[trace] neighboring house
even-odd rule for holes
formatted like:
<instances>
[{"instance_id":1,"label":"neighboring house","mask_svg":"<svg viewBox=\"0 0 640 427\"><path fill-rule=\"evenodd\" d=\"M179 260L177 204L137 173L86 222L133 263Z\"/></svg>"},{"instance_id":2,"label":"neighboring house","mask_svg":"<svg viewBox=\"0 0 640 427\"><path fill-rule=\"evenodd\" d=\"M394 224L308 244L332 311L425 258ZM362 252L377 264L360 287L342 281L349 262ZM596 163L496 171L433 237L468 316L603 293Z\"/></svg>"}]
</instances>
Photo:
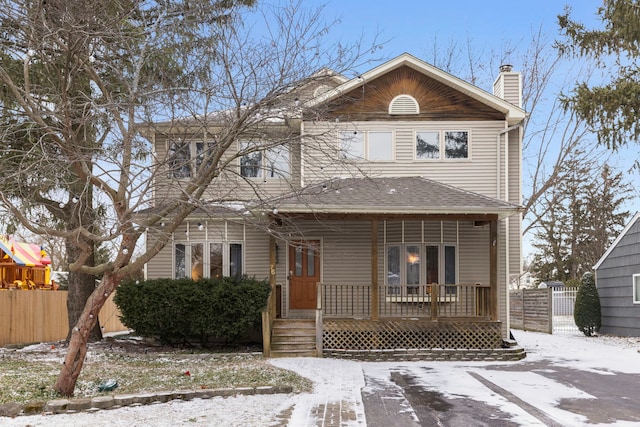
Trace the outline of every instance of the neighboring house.
<instances>
[{"instance_id":1,"label":"neighboring house","mask_svg":"<svg viewBox=\"0 0 640 427\"><path fill-rule=\"evenodd\" d=\"M640 337L640 213L638 211L594 267L596 275L596 284L601 304L602 324L599 332L621 336L631 336Z\"/></svg>"},{"instance_id":2,"label":"neighboring house","mask_svg":"<svg viewBox=\"0 0 640 427\"><path fill-rule=\"evenodd\" d=\"M557 289L564 288L565 286L564 282L558 281L542 281L538 286L539 289L550 288Z\"/></svg>"},{"instance_id":3,"label":"neighboring house","mask_svg":"<svg viewBox=\"0 0 640 427\"><path fill-rule=\"evenodd\" d=\"M315 322L318 354L327 349L450 348L499 348L509 336L508 311L508 278L521 273L521 171L522 125L526 114L521 108L521 77L508 66L502 67L491 94L407 54L403 54L351 80L326 72L326 79L304 90L308 97L297 120L273 121L271 132L286 136L302 135L301 142L240 157L235 163L234 173L220 179L234 180L232 195L211 197L217 201L208 209L197 209L170 242L147 266L147 278L246 274L270 280L280 302L278 324L303 317ZM153 136L157 157L167 153L197 162L197 155L208 143L206 135L197 135L188 140L173 138L170 130ZM156 182L156 197L179 189L179 176L189 176L189 165L181 169L176 162L170 181ZM271 320L265 322L265 354L270 354ZM238 150L252 144L252 137L238 137ZM265 227L258 227L247 216L264 218ZM322 138L323 150L314 146ZM153 246L152 232L146 243Z\"/></svg>"}]
</instances>

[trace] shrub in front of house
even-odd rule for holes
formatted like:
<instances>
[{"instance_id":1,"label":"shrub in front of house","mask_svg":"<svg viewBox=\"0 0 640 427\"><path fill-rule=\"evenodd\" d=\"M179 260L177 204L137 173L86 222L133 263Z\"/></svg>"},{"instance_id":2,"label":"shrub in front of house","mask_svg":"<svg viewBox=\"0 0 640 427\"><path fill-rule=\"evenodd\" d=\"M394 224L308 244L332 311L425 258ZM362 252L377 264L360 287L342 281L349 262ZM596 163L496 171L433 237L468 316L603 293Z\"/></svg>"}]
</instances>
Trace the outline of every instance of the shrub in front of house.
<instances>
[{"instance_id":1,"label":"shrub in front of house","mask_svg":"<svg viewBox=\"0 0 640 427\"><path fill-rule=\"evenodd\" d=\"M127 281L120 284L114 297L114 301L120 310L122 323L140 336L158 338L162 343L175 344L187 344L198 343L205 345L215 342L229 344L246 340L249 333L261 320L261 312L266 306L270 290L269 283L244 276L194 280L188 279L161 279L141 281Z\"/></svg>"},{"instance_id":2,"label":"shrub in front of house","mask_svg":"<svg viewBox=\"0 0 640 427\"><path fill-rule=\"evenodd\" d=\"M591 336L599 331L601 324L601 307L593 273L588 272L583 275L581 284L577 292L574 310L574 317L575 323L579 330L587 336Z\"/></svg>"}]
</instances>

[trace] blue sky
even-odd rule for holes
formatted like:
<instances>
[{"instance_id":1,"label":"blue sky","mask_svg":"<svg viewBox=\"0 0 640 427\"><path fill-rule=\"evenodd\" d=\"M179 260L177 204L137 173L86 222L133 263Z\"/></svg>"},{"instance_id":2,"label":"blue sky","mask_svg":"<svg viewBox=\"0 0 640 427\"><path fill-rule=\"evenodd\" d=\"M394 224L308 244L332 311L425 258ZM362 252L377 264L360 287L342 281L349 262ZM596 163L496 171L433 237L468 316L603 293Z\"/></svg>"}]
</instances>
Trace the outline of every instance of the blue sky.
<instances>
[{"instance_id":1,"label":"blue sky","mask_svg":"<svg viewBox=\"0 0 640 427\"><path fill-rule=\"evenodd\" d=\"M563 12L565 4L569 4L573 10L572 16L587 24L597 23L595 13L602 0L575 0L567 2L555 0L450 0L446 1L417 0L330 0L325 10L327 18L336 17L341 18L341 23L334 28L333 36L347 41L357 38L360 34L371 35L382 31L382 39L389 40L382 52L388 57L394 57L404 52L408 52L423 59L436 39L445 43L452 39L463 41L470 37L474 45L489 49L497 49L506 42L516 44L528 38L533 30L540 28L551 37L558 35L557 15Z\"/></svg>"}]
</instances>

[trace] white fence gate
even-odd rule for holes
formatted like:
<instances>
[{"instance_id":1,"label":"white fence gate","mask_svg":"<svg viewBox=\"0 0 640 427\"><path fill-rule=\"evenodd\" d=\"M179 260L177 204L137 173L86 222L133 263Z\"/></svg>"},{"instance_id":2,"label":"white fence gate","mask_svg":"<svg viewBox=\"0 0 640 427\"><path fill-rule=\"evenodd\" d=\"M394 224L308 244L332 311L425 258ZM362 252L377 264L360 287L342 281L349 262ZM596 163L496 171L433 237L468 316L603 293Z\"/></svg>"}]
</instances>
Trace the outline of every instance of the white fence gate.
<instances>
[{"instance_id":1,"label":"white fence gate","mask_svg":"<svg viewBox=\"0 0 640 427\"><path fill-rule=\"evenodd\" d=\"M553 289L552 294L552 318L553 334L581 334L574 321L574 309L577 292L577 288L569 288L565 289Z\"/></svg>"}]
</instances>

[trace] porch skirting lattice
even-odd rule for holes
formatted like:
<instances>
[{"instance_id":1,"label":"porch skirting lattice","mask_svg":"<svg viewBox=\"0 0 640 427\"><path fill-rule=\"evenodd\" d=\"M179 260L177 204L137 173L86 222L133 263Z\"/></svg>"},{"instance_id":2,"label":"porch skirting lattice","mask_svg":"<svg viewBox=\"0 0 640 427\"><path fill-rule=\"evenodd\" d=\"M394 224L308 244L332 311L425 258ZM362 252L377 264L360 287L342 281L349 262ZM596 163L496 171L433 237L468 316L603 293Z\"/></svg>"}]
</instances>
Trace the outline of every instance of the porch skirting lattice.
<instances>
[{"instance_id":1,"label":"porch skirting lattice","mask_svg":"<svg viewBox=\"0 0 640 427\"><path fill-rule=\"evenodd\" d=\"M412 349L499 349L503 346L500 322L470 322L415 320L384 320L378 321L349 319L331 320L325 319L323 323L323 351L340 350L379 350Z\"/></svg>"}]
</instances>

